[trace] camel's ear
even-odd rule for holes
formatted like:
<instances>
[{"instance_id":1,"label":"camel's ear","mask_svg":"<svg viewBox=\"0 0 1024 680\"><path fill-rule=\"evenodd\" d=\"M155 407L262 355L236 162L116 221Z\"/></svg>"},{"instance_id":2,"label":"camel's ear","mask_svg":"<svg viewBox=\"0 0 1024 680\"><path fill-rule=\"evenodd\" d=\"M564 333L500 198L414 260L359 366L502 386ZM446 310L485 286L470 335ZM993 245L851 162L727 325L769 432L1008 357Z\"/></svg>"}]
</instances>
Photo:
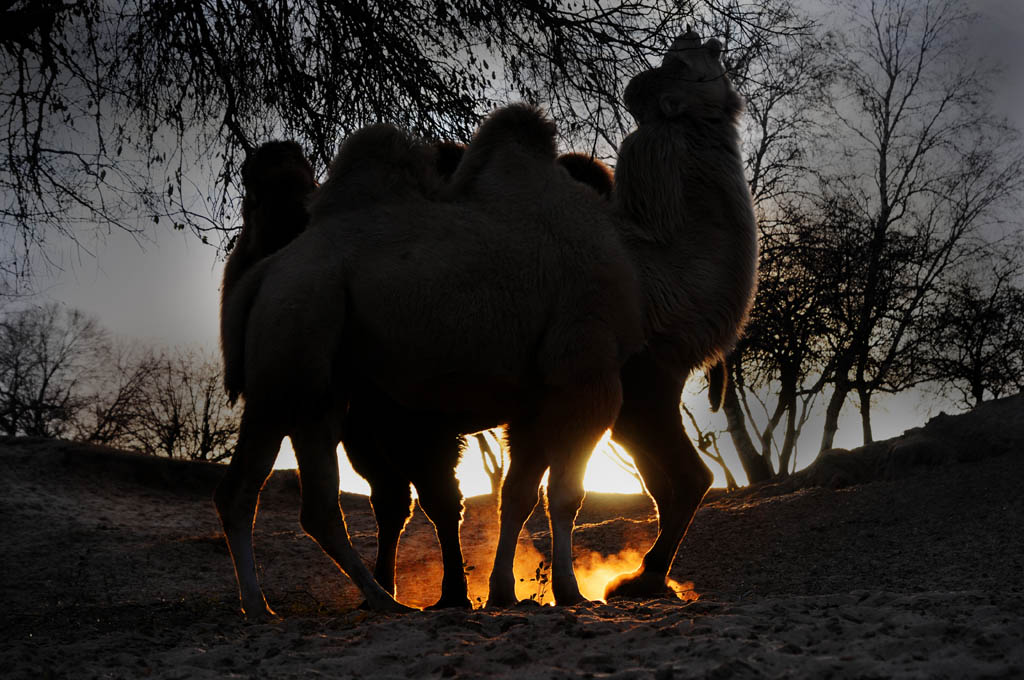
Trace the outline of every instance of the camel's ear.
<instances>
[{"instance_id":1,"label":"camel's ear","mask_svg":"<svg viewBox=\"0 0 1024 680\"><path fill-rule=\"evenodd\" d=\"M685 102L683 98L673 93L664 93L659 96L659 106L663 115L668 118L673 118L682 114L685 109Z\"/></svg>"}]
</instances>

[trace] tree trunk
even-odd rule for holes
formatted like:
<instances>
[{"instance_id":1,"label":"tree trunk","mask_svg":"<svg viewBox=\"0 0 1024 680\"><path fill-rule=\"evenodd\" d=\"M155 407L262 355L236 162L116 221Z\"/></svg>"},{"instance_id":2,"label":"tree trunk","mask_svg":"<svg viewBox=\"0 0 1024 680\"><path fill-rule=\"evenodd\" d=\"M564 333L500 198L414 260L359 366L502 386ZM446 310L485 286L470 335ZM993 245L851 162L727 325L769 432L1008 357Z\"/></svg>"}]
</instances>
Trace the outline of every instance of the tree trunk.
<instances>
[{"instance_id":1,"label":"tree trunk","mask_svg":"<svg viewBox=\"0 0 1024 680\"><path fill-rule=\"evenodd\" d=\"M728 430L738 454L742 466L750 484L765 481L772 478L773 472L770 466L759 453L753 443L746 428L744 415L736 392L737 388L735 380L730 376L726 388L723 409L726 415L728 426Z\"/></svg>"},{"instance_id":2,"label":"tree trunk","mask_svg":"<svg viewBox=\"0 0 1024 680\"><path fill-rule=\"evenodd\" d=\"M849 391L849 387L837 381L837 384L827 407L822 440L820 448L820 452L833 448L834 438L838 428L838 422L839 416Z\"/></svg>"},{"instance_id":3,"label":"tree trunk","mask_svg":"<svg viewBox=\"0 0 1024 680\"><path fill-rule=\"evenodd\" d=\"M974 402L971 408L975 408L984 402L985 385L979 380L972 383L971 391Z\"/></svg>"},{"instance_id":4,"label":"tree trunk","mask_svg":"<svg viewBox=\"0 0 1024 680\"><path fill-rule=\"evenodd\" d=\"M871 393L865 390L858 390L860 402L860 407L862 424L863 444L866 445L873 443L873 437L872 433L870 409L871 409L870 401Z\"/></svg>"},{"instance_id":5,"label":"tree trunk","mask_svg":"<svg viewBox=\"0 0 1024 680\"><path fill-rule=\"evenodd\" d=\"M790 474L790 463L793 451L795 447L798 434L796 423L796 396L793 392L787 405L787 418L785 435L782 447L780 451L779 460L778 476L785 477Z\"/></svg>"}]
</instances>

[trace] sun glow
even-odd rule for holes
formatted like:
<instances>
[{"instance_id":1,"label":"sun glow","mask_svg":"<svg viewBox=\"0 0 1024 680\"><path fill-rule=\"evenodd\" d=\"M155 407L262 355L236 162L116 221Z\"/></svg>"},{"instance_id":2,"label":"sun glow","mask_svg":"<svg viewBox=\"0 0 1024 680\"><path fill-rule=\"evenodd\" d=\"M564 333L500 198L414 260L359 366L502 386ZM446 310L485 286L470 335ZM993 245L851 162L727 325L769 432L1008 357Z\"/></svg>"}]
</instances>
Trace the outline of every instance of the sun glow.
<instances>
[{"instance_id":1,"label":"sun glow","mask_svg":"<svg viewBox=\"0 0 1024 680\"><path fill-rule=\"evenodd\" d=\"M590 460L584 480L584 488L589 491L635 494L643 492L640 481L627 470L631 464L628 452L610 440L610 432L605 432ZM475 437L469 437L456 473L463 493L467 497L491 493L490 482L483 464L479 445ZM365 480L353 470L342 447L338 446L338 454L341 491L369 495L370 489ZM294 469L297 465L290 438L285 438L282 443L274 469ZM415 446L415 440L410 440L410 446ZM507 454L504 463L507 467Z\"/></svg>"}]
</instances>

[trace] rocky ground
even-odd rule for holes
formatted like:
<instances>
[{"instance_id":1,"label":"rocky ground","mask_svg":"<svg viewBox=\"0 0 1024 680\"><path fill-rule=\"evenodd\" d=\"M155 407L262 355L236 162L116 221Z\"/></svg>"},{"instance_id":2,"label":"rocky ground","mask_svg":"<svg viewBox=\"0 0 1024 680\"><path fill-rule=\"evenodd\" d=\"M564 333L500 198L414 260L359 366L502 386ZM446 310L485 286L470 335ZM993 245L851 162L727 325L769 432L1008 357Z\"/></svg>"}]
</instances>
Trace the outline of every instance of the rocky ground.
<instances>
[{"instance_id":1,"label":"rocky ground","mask_svg":"<svg viewBox=\"0 0 1024 680\"><path fill-rule=\"evenodd\" d=\"M233 573L209 497L223 469L216 466L155 459L63 442L23 439L0 440L0 668L5 677L396 677L793 677L1021 677L1024 669L1024 397L992 403L966 416L940 417L900 438L851 452L832 452L795 479L713 498L700 509L675 563L672 578L693 584L685 599L615 601L568 608L525 605L506 611L434 612L384 617L357 610L358 594L298 526L298 486L293 473L276 472L264 493L255 541L267 598L283 618L278 622L250 625L238 613ZM645 497L590 494L579 519L577 564L584 592L597 598L608 578L635 565L657 531L652 505ZM399 599L426 605L439 595L439 557L431 526L418 510L401 546ZM464 540L473 597L483 597L496 519L489 498L473 498L468 503ZM524 533L518 566L521 597L546 600L545 519L537 512ZM374 523L364 496L341 496L356 547L369 559L374 553Z\"/></svg>"}]
</instances>

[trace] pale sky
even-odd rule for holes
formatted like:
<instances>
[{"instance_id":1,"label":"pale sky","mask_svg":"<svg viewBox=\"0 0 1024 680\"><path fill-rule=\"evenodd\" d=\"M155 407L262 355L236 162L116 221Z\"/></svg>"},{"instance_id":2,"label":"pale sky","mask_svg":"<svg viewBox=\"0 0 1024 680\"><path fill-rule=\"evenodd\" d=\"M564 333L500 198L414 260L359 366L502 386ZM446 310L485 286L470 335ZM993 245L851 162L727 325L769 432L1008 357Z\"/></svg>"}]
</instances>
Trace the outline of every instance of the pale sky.
<instances>
[{"instance_id":1,"label":"pale sky","mask_svg":"<svg viewBox=\"0 0 1024 680\"><path fill-rule=\"evenodd\" d=\"M223 266L214 247L202 245L194 236L165 228L149 231L150 242L141 244L124 232L114 232L96 250L95 258L78 253L72 244L51 247L50 254L62 268L36 271L35 286L42 298L56 300L94 315L114 334L170 346L192 344L216 352L218 332L218 292ZM1024 38L1024 0L977 0L972 4L983 17L975 29L973 45L981 52L1004 64L994 104L1024 130L1024 60L1020 56ZM876 438L883 439L922 424L934 406L908 394L880 403L873 412ZM588 489L638 491L636 484L602 456L596 456L588 473ZM487 492L478 455L466 455L461 473L466 494ZM859 415L853 405L847 405L836 445L857 446L860 435ZM809 463L821 433L820 425L808 423L801 446L803 464ZM365 492L365 483L349 470L343 472L343 489ZM707 413L705 395L699 394L687 399L698 413ZM285 451L278 466L294 466L294 459ZM738 463L733 465L734 474L742 478ZM725 482L713 464L719 485Z\"/></svg>"}]
</instances>

